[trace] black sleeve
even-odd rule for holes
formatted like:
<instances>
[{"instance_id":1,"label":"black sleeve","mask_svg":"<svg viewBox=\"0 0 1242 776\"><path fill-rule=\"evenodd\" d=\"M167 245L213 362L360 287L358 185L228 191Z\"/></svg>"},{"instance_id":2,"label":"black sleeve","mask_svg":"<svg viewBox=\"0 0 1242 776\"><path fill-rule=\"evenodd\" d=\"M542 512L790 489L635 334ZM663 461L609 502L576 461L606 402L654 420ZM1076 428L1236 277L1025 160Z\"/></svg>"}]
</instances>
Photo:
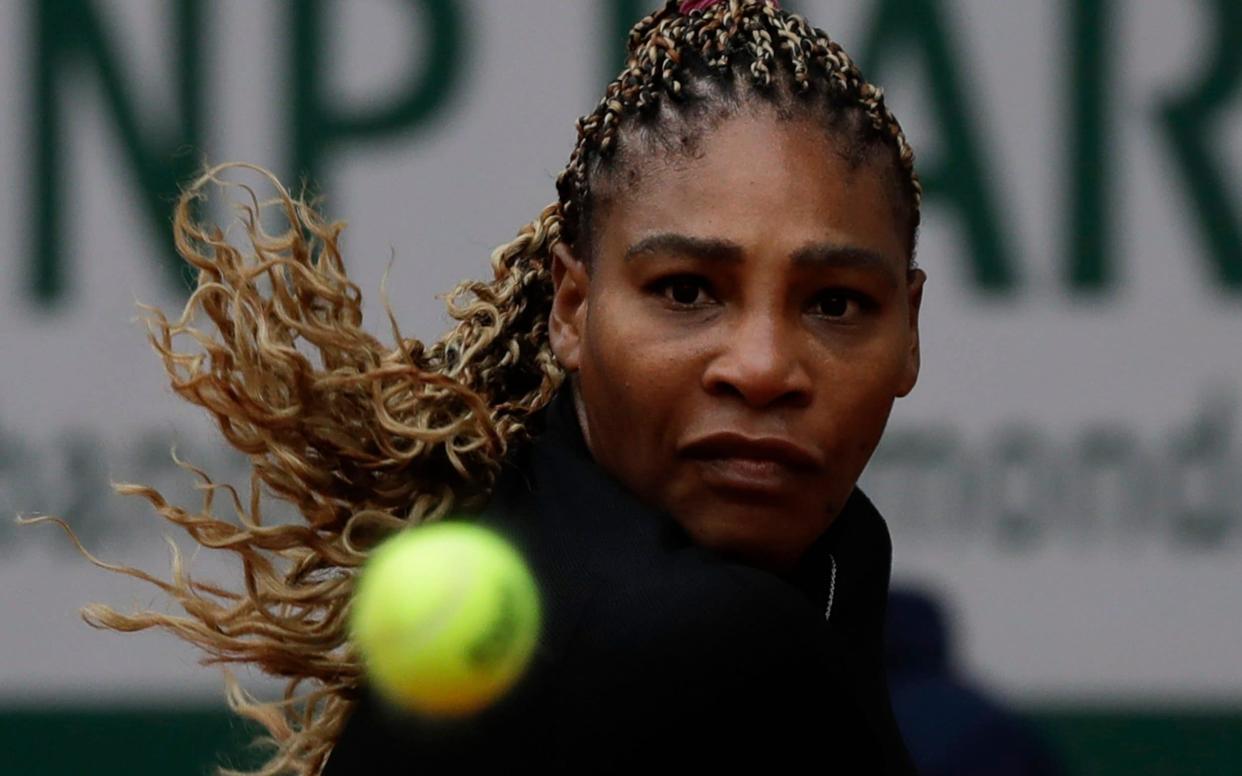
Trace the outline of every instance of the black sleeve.
<instances>
[{"instance_id":1,"label":"black sleeve","mask_svg":"<svg viewBox=\"0 0 1242 776\"><path fill-rule=\"evenodd\" d=\"M675 767L701 769L755 767L768 772L820 761L826 748L842 766L821 771L848 773L849 751L865 752L870 763L878 760L877 746L851 691L831 681L822 644L797 601L769 590L729 589L714 579L710 590L693 588L703 580L682 579L678 591L645 584L597 599L556 659L537 663L510 696L475 718L460 722L433 722L397 713L370 693L362 698L328 762L326 776L366 773L455 774L520 768L545 773L628 773Z\"/></svg>"},{"instance_id":2,"label":"black sleeve","mask_svg":"<svg viewBox=\"0 0 1242 776\"><path fill-rule=\"evenodd\" d=\"M542 749L532 740L521 735L524 725L520 716L493 712L464 720L428 720L393 708L373 693L367 691L357 704L330 756L323 772L324 776L346 776L354 774L393 774L412 773L427 774L484 772L519 759L534 764Z\"/></svg>"}]
</instances>

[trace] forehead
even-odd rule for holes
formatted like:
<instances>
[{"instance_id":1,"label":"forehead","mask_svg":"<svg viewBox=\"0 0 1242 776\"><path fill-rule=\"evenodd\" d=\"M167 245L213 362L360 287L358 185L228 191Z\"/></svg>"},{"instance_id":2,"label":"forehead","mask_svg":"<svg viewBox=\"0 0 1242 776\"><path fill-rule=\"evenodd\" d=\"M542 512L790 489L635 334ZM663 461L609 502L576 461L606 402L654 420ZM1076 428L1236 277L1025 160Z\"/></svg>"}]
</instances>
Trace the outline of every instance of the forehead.
<instances>
[{"instance_id":1,"label":"forehead","mask_svg":"<svg viewBox=\"0 0 1242 776\"><path fill-rule=\"evenodd\" d=\"M623 255L635 241L651 234L672 231L734 242L751 253L782 252L785 256L811 241L853 246L880 254L904 269L906 262L904 233L893 206L887 168L881 160L849 160L837 149L822 128L802 119L782 120L762 111L732 116L696 140L694 154L660 152L642 157L634 150L618 171L626 180L614 182L593 226L602 257Z\"/></svg>"}]
</instances>

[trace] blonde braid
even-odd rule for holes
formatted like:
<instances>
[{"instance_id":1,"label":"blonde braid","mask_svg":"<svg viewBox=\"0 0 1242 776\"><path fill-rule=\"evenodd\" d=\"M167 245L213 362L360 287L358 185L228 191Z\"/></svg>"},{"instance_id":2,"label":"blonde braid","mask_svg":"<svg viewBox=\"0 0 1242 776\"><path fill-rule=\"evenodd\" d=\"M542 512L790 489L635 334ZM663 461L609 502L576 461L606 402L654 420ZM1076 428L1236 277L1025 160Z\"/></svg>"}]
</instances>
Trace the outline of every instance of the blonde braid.
<instances>
[{"instance_id":1,"label":"blonde braid","mask_svg":"<svg viewBox=\"0 0 1242 776\"><path fill-rule=\"evenodd\" d=\"M374 544L392 531L484 505L506 451L530 434L529 416L548 403L564 378L547 342L547 312L552 288L545 260L559 233L558 206L553 205L492 254L493 282L462 282L447 301L457 326L430 348L403 336L384 299L396 345L388 348L362 329L361 293L346 275L338 244L343 223L325 223L309 205L291 196L270 173L251 165L235 164L213 167L186 189L175 210L174 231L180 255L200 269L198 285L177 321L146 305L151 339L178 394L213 414L228 442L251 457L250 498L175 457L177 464L197 476L204 494L198 511L172 505L153 487L128 483L113 484L117 493L143 497L160 516L184 530L201 546L231 551L243 562L243 593L193 580L173 544L172 575L167 583L139 569L108 563L89 554L62 520L48 516L27 522L58 521L91 563L152 583L178 602L185 616L143 611L127 614L102 604L87 605L81 614L94 627L130 632L160 627L203 649L203 664L243 663L288 680L282 701L263 704L227 677L229 707L264 727L276 752L256 774L318 774L348 718L364 675L346 640L346 623L354 573ZM200 226L192 217L192 206L212 186L245 191L240 220L251 250L236 249L219 229ZM263 514L262 488L295 506L303 522L269 524ZM277 191L274 199L261 203L249 187L223 180L224 172L255 170ZM289 227L273 235L261 228L266 210L279 210ZM236 520L215 515L216 493L226 493ZM311 345L323 365L318 367L296 345ZM187 336L200 347L198 353L176 347ZM199 316L211 322L212 333L194 325Z\"/></svg>"},{"instance_id":2,"label":"blonde braid","mask_svg":"<svg viewBox=\"0 0 1242 776\"><path fill-rule=\"evenodd\" d=\"M126 615L102 604L85 607L83 617L93 626L123 631L163 628L202 648L206 664L244 663L287 680L283 701L260 703L228 678L228 701L234 711L263 725L275 753L255 775L319 774L356 701L364 675L347 642L346 623L355 572L372 545L394 530L485 505L504 457L538 430L531 423L565 379L547 338L552 296L550 251L561 239L573 246L590 214L593 179L624 146L626 120L693 103L696 61L707 68L708 88L741 71L756 89L772 92L786 81L794 94L825 93L866 113L869 126L894 148L916 227L920 194L911 151L880 90L866 82L841 47L800 18L762 0L727 0L683 15L672 0L632 28L626 65L593 112L577 120L578 138L565 170L557 177L558 199L491 255L493 280L462 282L446 302L456 326L432 346L403 336L384 298L395 344L387 347L362 329L361 294L347 276L338 244L343 224L325 222L310 205L289 194L270 173L245 164L211 168L182 194L173 218L177 250L200 271L197 288L175 323L149 306L150 338L180 396L212 413L228 441L251 458L250 498L178 459L173 460L202 480L203 504L196 512L169 504L157 490L143 485L115 483L118 493L142 497L165 519L183 529L200 545L232 552L243 562L243 592L194 581L174 545L171 582L137 569L106 563L78 547L97 566L151 582L178 602L184 617L146 610ZM217 228L197 224L191 206L211 187L237 188L220 177L228 168L257 170L276 191L275 198L261 203L248 187L240 219L248 246L240 250ZM302 523L266 523L261 507L263 487L298 510ZM289 228L271 235L261 227L266 209L280 212ZM216 492L227 493L236 521L212 514ZM175 343L186 336L201 350L179 351ZM210 321L210 333L193 325L199 313ZM315 351L318 365L297 346Z\"/></svg>"}]
</instances>

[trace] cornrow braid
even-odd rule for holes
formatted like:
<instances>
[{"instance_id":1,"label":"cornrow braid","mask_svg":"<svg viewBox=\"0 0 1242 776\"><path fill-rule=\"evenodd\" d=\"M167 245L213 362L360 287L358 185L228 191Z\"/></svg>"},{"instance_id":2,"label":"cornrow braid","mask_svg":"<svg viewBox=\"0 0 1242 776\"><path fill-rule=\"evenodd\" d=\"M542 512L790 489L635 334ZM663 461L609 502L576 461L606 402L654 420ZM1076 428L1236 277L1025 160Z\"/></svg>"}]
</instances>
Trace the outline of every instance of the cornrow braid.
<instances>
[{"instance_id":1,"label":"cornrow braid","mask_svg":"<svg viewBox=\"0 0 1242 776\"><path fill-rule=\"evenodd\" d=\"M783 11L771 0L718 0L713 3L668 1L663 8L639 21L629 34L629 54L624 71L611 83L593 112L577 120L577 143L564 170L557 179L563 239L576 247L585 236L585 257L589 258L590 219L596 193L592 187L613 162L624 142L625 128L651 121L651 116L662 107L667 111L655 120L690 111L695 101L712 102L717 114L705 116L708 123L722 118L738 99L721 93L741 77L763 98L784 103L785 113L798 106L796 97L821 96L834 112L860 110L866 119L859 142L886 144L893 153L913 260L914 236L918 226L922 189L914 169L914 155L900 126L884 102L883 90L867 82L848 54L824 32L809 25L803 17ZM787 96L778 88L782 70L787 71Z\"/></svg>"},{"instance_id":2,"label":"cornrow braid","mask_svg":"<svg viewBox=\"0 0 1242 776\"><path fill-rule=\"evenodd\" d=\"M463 281L446 302L455 327L431 345L404 337L388 309L394 344L387 347L361 328L362 295L348 277L339 249L340 223L326 221L306 202L290 194L268 172L243 164L210 169L184 192L173 217L177 251L200 270L197 288L176 320L148 306L151 339L179 396L211 412L228 441L249 456L252 473L248 499L188 463L176 462L202 480L203 504L197 511L169 504L154 487L118 483L117 491L142 498L201 545L234 554L244 564L244 586L236 591L194 580L174 552L171 582L85 555L104 569L150 581L178 602L185 615L146 610L127 614L101 604L85 608L82 615L94 626L126 632L162 628L202 648L207 664L245 663L287 681L283 700L260 702L230 681L228 699L233 711L264 726L273 754L255 774L319 774L358 699L364 673L345 632L355 573L376 541L390 531L484 505L508 452L537 432L538 413L550 402L566 376L551 349L547 328L552 303L551 252L557 242L589 243L591 207L616 160L653 139L680 153L688 147L661 135L689 121L710 124L738 105L731 84L740 81L787 113L808 107L816 94L828 105L828 133L868 149L878 143L892 152L912 243L921 195L909 145L882 98L836 42L768 0L695 0L682 6L671 0L629 32L627 63L593 112L577 120L578 142L556 183L558 198L491 255L492 281ZM239 221L248 246L238 247L217 227L196 223L192 204L213 187L239 188L221 176L243 166L259 172L277 195L262 202L250 190ZM265 521L260 504L272 495L296 507L303 523ZM266 209L281 215L288 227L273 234L262 227ZM213 514L213 496L224 495L237 520ZM199 351L177 349L186 337Z\"/></svg>"}]
</instances>

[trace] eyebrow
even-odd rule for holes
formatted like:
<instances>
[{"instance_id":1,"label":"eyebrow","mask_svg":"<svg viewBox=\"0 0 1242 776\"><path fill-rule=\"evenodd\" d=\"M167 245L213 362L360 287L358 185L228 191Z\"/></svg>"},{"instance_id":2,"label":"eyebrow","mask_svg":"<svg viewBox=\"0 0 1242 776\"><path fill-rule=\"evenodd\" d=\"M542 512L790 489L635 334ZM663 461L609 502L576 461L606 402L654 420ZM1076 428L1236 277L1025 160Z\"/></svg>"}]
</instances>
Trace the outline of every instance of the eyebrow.
<instances>
[{"instance_id":1,"label":"eyebrow","mask_svg":"<svg viewBox=\"0 0 1242 776\"><path fill-rule=\"evenodd\" d=\"M887 274L891 274L891 263L880 253L872 250L855 246L826 243L818 243L805 246L795 251L791 256L793 263L804 266L827 266L882 270Z\"/></svg>"},{"instance_id":2,"label":"eyebrow","mask_svg":"<svg viewBox=\"0 0 1242 776\"><path fill-rule=\"evenodd\" d=\"M642 254L668 253L685 255L693 258L732 263L740 262L743 257L743 251L740 245L729 241L712 238L702 238L674 233L658 233L641 239L627 249L624 258L627 262Z\"/></svg>"},{"instance_id":3,"label":"eyebrow","mask_svg":"<svg viewBox=\"0 0 1242 776\"><path fill-rule=\"evenodd\" d=\"M659 233L642 238L627 249L623 257L627 262L643 254L667 253L678 254L702 260L730 263L737 263L743 260L745 251L739 244L726 240L696 237L675 233ZM813 267L838 267L880 271L896 283L897 279L893 274L890 262L880 253L862 247L829 243L811 243L796 250L789 256L795 265Z\"/></svg>"}]
</instances>

